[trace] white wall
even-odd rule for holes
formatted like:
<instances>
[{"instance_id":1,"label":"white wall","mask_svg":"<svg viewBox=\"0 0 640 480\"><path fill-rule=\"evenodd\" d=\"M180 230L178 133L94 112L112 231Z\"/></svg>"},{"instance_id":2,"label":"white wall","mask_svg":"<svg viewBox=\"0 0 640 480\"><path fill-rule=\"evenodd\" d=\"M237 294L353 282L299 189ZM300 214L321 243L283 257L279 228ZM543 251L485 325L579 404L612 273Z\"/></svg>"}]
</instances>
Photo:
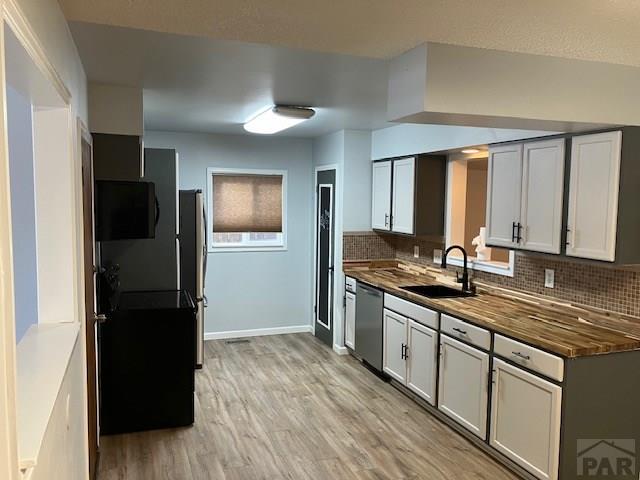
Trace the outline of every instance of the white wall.
<instances>
[{"instance_id":1,"label":"white wall","mask_svg":"<svg viewBox=\"0 0 640 480\"><path fill-rule=\"evenodd\" d=\"M47 57L72 95L72 108L85 124L88 124L87 88L87 81L85 72L66 20L57 0L14 0L24 14L44 49Z\"/></svg>"},{"instance_id":2,"label":"white wall","mask_svg":"<svg viewBox=\"0 0 640 480\"><path fill-rule=\"evenodd\" d=\"M12 229L16 330L16 344L20 340L28 328L38 322L38 312L37 297L38 293L37 272L35 213L34 171L32 123L32 107L30 101L11 86L7 86L7 104L8 134L11 194Z\"/></svg>"},{"instance_id":3,"label":"white wall","mask_svg":"<svg viewBox=\"0 0 640 480\"><path fill-rule=\"evenodd\" d=\"M313 139L313 159L314 167L336 164L337 168L336 215L334 263L334 346L338 351L345 352L343 330L343 308L342 304L344 280L342 269L343 245L343 232L370 230L371 206L371 131L342 130ZM316 286L312 282L312 290Z\"/></svg>"},{"instance_id":4,"label":"white wall","mask_svg":"<svg viewBox=\"0 0 640 480\"><path fill-rule=\"evenodd\" d=\"M89 117L89 130L94 133L129 135L142 136L144 131L143 96L142 88L117 85L102 84L90 82L88 89Z\"/></svg>"},{"instance_id":5,"label":"white wall","mask_svg":"<svg viewBox=\"0 0 640 480\"><path fill-rule=\"evenodd\" d=\"M313 139L313 154L314 166L321 166L331 164L336 164L342 169L343 187L341 192L343 203L343 231L363 231L371 229L371 144L372 140L371 131L349 130L343 130Z\"/></svg>"},{"instance_id":6,"label":"white wall","mask_svg":"<svg viewBox=\"0 0 640 480\"><path fill-rule=\"evenodd\" d=\"M435 125L402 124L372 132L372 146L371 151L372 159L378 159L440 151L474 145L478 145L550 135L558 132L553 132L529 130L521 130Z\"/></svg>"},{"instance_id":7,"label":"white wall","mask_svg":"<svg viewBox=\"0 0 640 480\"><path fill-rule=\"evenodd\" d=\"M312 144L311 140L243 135L226 135L155 132L145 132L145 147L158 148L175 148L179 155L179 183L181 189L199 188L206 192L207 167L282 169L288 170L287 211L288 238L286 251L209 253L206 289L209 305L206 315L205 331L211 333L246 331L258 329L289 328L309 325L312 317L311 271L312 261L312 224L310 220L313 199L312 174Z\"/></svg>"},{"instance_id":8,"label":"white wall","mask_svg":"<svg viewBox=\"0 0 640 480\"><path fill-rule=\"evenodd\" d=\"M342 164L344 159L344 130L336 132L319 137L313 138L313 162L314 166L319 166L333 164Z\"/></svg>"},{"instance_id":9,"label":"white wall","mask_svg":"<svg viewBox=\"0 0 640 480\"><path fill-rule=\"evenodd\" d=\"M372 179L371 156L372 135L370 131L363 131L347 130L344 137L344 207L343 230L347 232L352 231L367 231L371 229L371 183Z\"/></svg>"},{"instance_id":10,"label":"white wall","mask_svg":"<svg viewBox=\"0 0 640 480\"><path fill-rule=\"evenodd\" d=\"M15 360L14 320L12 286L12 269L6 252L10 252L11 225L8 197L10 182L8 175L8 161L4 149L0 155L0 190L2 197L0 204L0 361L3 367L0 372L0 478L17 479L20 475L18 468L15 392ZM45 56L71 95L71 110L74 126L76 115L87 123L86 76L63 14L56 0L15 0L11 5L16 5L24 17L24 23L18 19L18 24L26 26L25 31L26 38L35 37ZM55 477L57 464L67 461L72 462L76 471L87 472L86 437L86 427L79 432L74 431L65 443L65 458L52 462L50 472L42 472L43 476ZM85 378L84 367L73 374L73 385L79 389L82 399L79 406L71 412L85 424L86 415ZM6 126L3 120L0 124L0 139L6 147ZM74 276L72 285L66 287L72 290L79 288L78 277ZM68 234L75 244L76 234L75 230ZM75 212L72 212L73 228L77 227ZM74 258L73 269L82 263ZM70 181L75 182L81 175L75 175ZM76 440L81 448L71 446ZM69 196L77 192L66 190ZM81 343L83 356L85 346ZM85 338L81 334L80 343ZM76 311L81 310L76 304Z\"/></svg>"}]
</instances>

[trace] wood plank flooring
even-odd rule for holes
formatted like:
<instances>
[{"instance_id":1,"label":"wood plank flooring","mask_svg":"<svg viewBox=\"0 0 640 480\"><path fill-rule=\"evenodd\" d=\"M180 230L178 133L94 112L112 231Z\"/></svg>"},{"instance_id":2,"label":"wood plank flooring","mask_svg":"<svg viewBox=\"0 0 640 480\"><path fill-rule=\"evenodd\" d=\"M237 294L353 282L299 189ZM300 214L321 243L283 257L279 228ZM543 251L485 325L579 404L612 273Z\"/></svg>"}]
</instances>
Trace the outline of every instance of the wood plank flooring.
<instances>
[{"instance_id":1,"label":"wood plank flooring","mask_svg":"<svg viewBox=\"0 0 640 480\"><path fill-rule=\"evenodd\" d=\"M367 371L353 357L337 355L308 334L253 337L249 343L206 342L204 369L197 373L196 422L193 427L105 437L101 439L101 456L98 479L166 480L198 479L243 480L342 480L425 479L434 480L467 479L510 480L518 478L425 411L411 400Z\"/></svg>"}]
</instances>

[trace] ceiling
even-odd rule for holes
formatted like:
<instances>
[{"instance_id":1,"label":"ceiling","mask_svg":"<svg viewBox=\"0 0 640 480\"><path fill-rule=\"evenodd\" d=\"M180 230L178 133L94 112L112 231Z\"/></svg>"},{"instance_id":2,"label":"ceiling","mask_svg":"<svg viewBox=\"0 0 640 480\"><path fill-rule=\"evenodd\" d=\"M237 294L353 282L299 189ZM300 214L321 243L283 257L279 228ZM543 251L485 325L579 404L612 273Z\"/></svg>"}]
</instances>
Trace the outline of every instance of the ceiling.
<instances>
[{"instance_id":1,"label":"ceiling","mask_svg":"<svg viewBox=\"0 0 640 480\"><path fill-rule=\"evenodd\" d=\"M222 39L284 46L316 51L364 56L375 58L389 58L427 41L640 66L640 2L633 0L345 0L338 1L298 0L59 0L67 19L73 20Z\"/></svg>"},{"instance_id":2,"label":"ceiling","mask_svg":"<svg viewBox=\"0 0 640 480\"><path fill-rule=\"evenodd\" d=\"M374 129L386 126L387 61L378 59L305 51L291 48L226 41L71 21L70 27L90 81L144 87L145 129L153 130L228 133L243 133L242 124L259 111L272 104L309 105L318 112L312 119L284 132L279 135L311 137L343 129Z\"/></svg>"}]
</instances>

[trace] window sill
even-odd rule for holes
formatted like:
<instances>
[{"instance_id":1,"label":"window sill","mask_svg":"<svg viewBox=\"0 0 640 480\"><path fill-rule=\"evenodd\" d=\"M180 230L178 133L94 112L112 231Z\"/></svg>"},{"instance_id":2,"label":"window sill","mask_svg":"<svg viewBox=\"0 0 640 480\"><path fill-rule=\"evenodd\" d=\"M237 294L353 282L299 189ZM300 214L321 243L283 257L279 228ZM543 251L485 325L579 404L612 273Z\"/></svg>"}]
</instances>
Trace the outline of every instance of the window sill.
<instances>
[{"instance_id":1,"label":"window sill","mask_svg":"<svg viewBox=\"0 0 640 480\"><path fill-rule=\"evenodd\" d=\"M44 436L71 357L78 338L80 323L38 324L31 326L17 346L17 420L19 459L19 469L28 469L36 465Z\"/></svg>"},{"instance_id":2,"label":"window sill","mask_svg":"<svg viewBox=\"0 0 640 480\"><path fill-rule=\"evenodd\" d=\"M214 247L208 249L208 253L228 253L259 252L282 252L287 251L287 246L247 246L245 247Z\"/></svg>"},{"instance_id":3,"label":"window sill","mask_svg":"<svg viewBox=\"0 0 640 480\"><path fill-rule=\"evenodd\" d=\"M514 253L511 251L509 263L493 261L478 260L474 257L468 257L468 269L479 271L505 276L514 277ZM447 264L450 265L462 267L464 263L462 258L450 256L447 259Z\"/></svg>"}]
</instances>

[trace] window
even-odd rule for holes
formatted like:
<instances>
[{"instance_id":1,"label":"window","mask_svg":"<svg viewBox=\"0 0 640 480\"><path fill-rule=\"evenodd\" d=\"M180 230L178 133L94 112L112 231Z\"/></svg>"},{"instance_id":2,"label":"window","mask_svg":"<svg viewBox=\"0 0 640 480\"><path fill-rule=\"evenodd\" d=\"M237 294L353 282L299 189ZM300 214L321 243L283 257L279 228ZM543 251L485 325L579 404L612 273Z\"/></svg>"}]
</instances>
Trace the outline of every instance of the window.
<instances>
[{"instance_id":1,"label":"window","mask_svg":"<svg viewBox=\"0 0 640 480\"><path fill-rule=\"evenodd\" d=\"M237 251L282 250L286 249L286 188L287 176L286 171L231 169L209 168L208 172L208 194L210 226L208 231L210 252Z\"/></svg>"},{"instance_id":2,"label":"window","mask_svg":"<svg viewBox=\"0 0 640 480\"><path fill-rule=\"evenodd\" d=\"M448 181L447 190L447 216L446 243L447 247L454 244L463 246L468 253L469 267L473 269L508 276L513 276L514 268L514 251L501 248L486 248L478 255L474 239L481 235L481 229L485 227L486 209L486 194L488 161L486 152L482 152L470 155L454 154L449 156L447 177ZM459 265L463 264L462 254L455 250L448 257L448 264Z\"/></svg>"}]
</instances>

